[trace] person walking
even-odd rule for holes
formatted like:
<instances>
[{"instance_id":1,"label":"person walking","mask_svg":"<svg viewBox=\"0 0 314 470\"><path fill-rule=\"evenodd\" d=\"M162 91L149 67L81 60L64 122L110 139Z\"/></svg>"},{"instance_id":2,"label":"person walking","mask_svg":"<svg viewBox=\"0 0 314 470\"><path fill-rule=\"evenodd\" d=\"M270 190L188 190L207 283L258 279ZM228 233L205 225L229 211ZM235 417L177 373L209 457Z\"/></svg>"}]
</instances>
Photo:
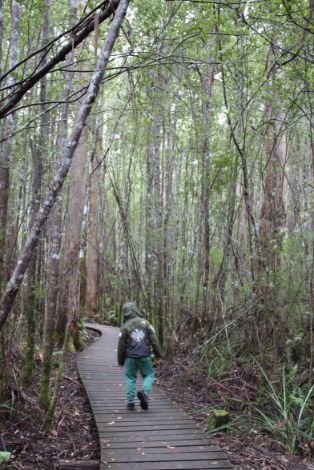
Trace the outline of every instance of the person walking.
<instances>
[{"instance_id":1,"label":"person walking","mask_svg":"<svg viewBox=\"0 0 314 470\"><path fill-rule=\"evenodd\" d=\"M127 388L127 410L135 410L135 405L134 401L135 397L137 375L138 369L143 379L142 390L137 392L137 396L140 401L141 409L148 410L148 396L151 390L154 378L153 366L151 356L151 348L157 359L162 359L162 351L153 327L148 320L144 319L140 311L134 303L128 302L122 306L123 322L119 336L117 356L118 354L118 363L121 367L125 366L125 376Z\"/></svg>"}]
</instances>

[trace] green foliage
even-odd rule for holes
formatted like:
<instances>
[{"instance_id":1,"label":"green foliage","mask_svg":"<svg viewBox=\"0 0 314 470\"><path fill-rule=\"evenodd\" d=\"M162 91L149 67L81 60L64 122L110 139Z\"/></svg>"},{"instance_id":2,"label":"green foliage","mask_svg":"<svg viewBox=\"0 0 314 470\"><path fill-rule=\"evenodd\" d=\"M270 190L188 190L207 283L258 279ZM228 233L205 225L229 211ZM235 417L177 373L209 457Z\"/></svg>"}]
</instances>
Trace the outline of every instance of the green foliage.
<instances>
[{"instance_id":1,"label":"green foliage","mask_svg":"<svg viewBox=\"0 0 314 470\"><path fill-rule=\"evenodd\" d=\"M234 361L234 358L241 347L241 342L238 338L234 338L234 339L231 343L226 341L225 333L222 333L221 335L209 342L207 346L201 349L200 353L199 353L202 364L206 364L207 371L208 377L219 377L222 373L231 368Z\"/></svg>"},{"instance_id":2,"label":"green foliage","mask_svg":"<svg viewBox=\"0 0 314 470\"><path fill-rule=\"evenodd\" d=\"M103 312L103 323L106 324L114 326L120 326L119 323L119 316L116 310L110 309L112 310L106 309Z\"/></svg>"},{"instance_id":3,"label":"green foliage","mask_svg":"<svg viewBox=\"0 0 314 470\"><path fill-rule=\"evenodd\" d=\"M221 265L223 258L223 249L219 247L211 247L210 251L210 255L211 263L216 267Z\"/></svg>"},{"instance_id":4,"label":"green foliage","mask_svg":"<svg viewBox=\"0 0 314 470\"><path fill-rule=\"evenodd\" d=\"M11 457L11 453L9 452L4 451L0 451L0 464L8 464Z\"/></svg>"},{"instance_id":5,"label":"green foliage","mask_svg":"<svg viewBox=\"0 0 314 470\"><path fill-rule=\"evenodd\" d=\"M77 348L75 349L80 351L84 349L86 340L87 340L88 336L88 331L85 325L86 322L88 322L88 318L86 316L82 315L81 315L79 319L78 326L78 340L76 345L74 346Z\"/></svg>"},{"instance_id":6,"label":"green foliage","mask_svg":"<svg viewBox=\"0 0 314 470\"><path fill-rule=\"evenodd\" d=\"M185 305L205 320L197 333L206 337L212 319L224 322L209 302L203 316L204 256L209 247L204 245L204 220L210 220L210 267L208 285L212 286L223 260L226 271L225 283L219 292L209 292L213 299L218 294L228 322L254 304L253 314L261 308L286 346L301 330L301 319L308 310L303 218L305 207L302 183L307 171L300 158L312 140L308 124L313 108L311 91L314 81L314 72L308 59L312 38L303 28L309 5L304 1L240 2L236 9L224 4L205 3L134 0L130 5L128 18L110 61L108 74L115 79L104 79L104 111L100 118L105 148L112 141L104 166L98 169L101 220L100 227L99 285L105 284L98 298L98 321L119 326L119 307L123 298L134 292L139 298L156 303L158 282L162 282L163 318L167 326L181 322L180 307ZM258 236L265 188L265 173L269 157L266 150L267 110L270 106L280 109L288 143L284 168L286 180L283 186L286 220L282 221L283 231L268 244L268 255L278 257L277 267L254 275L255 261L259 246L253 234L249 241L248 218L244 202L243 165L247 167L249 197ZM14 236L14 214L25 214L17 222L18 231L12 258L17 258L28 232L29 203L32 198L32 158L29 142L35 145L40 131L40 106L33 106L41 97L39 84L25 95L20 104L22 109L14 113L14 129L25 129L14 136L11 159L12 165L10 204L11 229ZM292 434L308 432L311 391L294 385L292 369L275 388L264 376L264 390L273 405L259 413L261 420L268 418L268 429L289 420L275 432L285 434L288 448L297 447ZM247 326L244 322L224 333L198 355L209 376L218 376L233 365L236 357L240 356ZM45 0L20 0L22 14L19 30L18 61L40 48ZM47 134L43 194L57 159L55 150L60 139L60 105L49 111ZM73 67L71 93L81 87L94 63L91 41L87 40L77 52L74 61L82 71L79 79ZM50 2L51 38L65 31L72 21L67 0ZM63 100L65 72L61 68L64 62L51 73L47 82L47 102L57 103ZM210 188L208 214L203 214L204 176L203 171L205 130L209 137L209 168L205 179ZM129 232L129 244L126 251L125 234L108 175L114 179L126 213ZM42 304L47 291L46 272L50 235L48 223L41 259L43 263L43 289L36 292L36 300ZM19 80L31 75L38 64L35 57L13 72L13 79ZM4 2L4 58L9 48L10 28L9 2ZM214 82L210 98L203 86L210 62L214 63ZM150 242L154 259L152 278L148 279L145 255ZM69 103L69 134L79 103ZM298 218L299 233L288 232L288 220ZM78 10L80 15L96 6L97 0L90 0ZM152 186L148 179L148 155L156 179ZM56 53L67 38L63 38L55 43L47 58ZM80 338L86 338L84 313L79 325ZM256 306L258 291L266 291L265 300ZM145 227L149 199L151 204L150 226ZM89 135L87 159L90 155L95 135ZM208 123L204 116L204 104L210 99ZM99 29L99 43L106 32L106 24ZM250 326L252 337L263 324ZM298 352L301 361L308 361L301 347ZM160 210L162 223L157 228L156 215ZM233 224L232 234L226 229L229 219ZM234 137L242 151L241 157L234 143ZM160 125L159 136L154 126L158 119ZM276 63L272 71L272 47ZM267 343L265 355L272 351ZM133 275L135 266L140 279ZM278 355L286 358L284 349ZM229 253L224 249L230 241ZM65 214L67 200L63 198ZM309 232L309 246L313 241ZM158 208L157 193L161 200Z\"/></svg>"},{"instance_id":7,"label":"green foliage","mask_svg":"<svg viewBox=\"0 0 314 470\"><path fill-rule=\"evenodd\" d=\"M292 368L287 375L283 367L282 374L280 383L273 383L261 365L256 361L259 369L266 383L265 395L264 400L266 404L263 408L259 407L255 409L259 415L258 421L263 428L274 434L279 441L286 446L289 451L296 452L301 441L310 441L313 435L314 426L313 419L314 407L313 403L314 393L314 385L304 390L296 384L295 377L297 368Z\"/></svg>"}]
</instances>

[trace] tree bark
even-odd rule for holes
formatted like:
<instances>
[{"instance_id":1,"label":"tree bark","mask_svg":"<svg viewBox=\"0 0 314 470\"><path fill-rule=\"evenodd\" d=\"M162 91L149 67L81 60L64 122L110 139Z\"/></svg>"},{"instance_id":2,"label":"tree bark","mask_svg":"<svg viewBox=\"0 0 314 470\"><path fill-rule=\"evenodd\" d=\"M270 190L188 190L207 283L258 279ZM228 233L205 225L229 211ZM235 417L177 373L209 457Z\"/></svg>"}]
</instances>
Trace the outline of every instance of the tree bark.
<instances>
[{"instance_id":1,"label":"tree bark","mask_svg":"<svg viewBox=\"0 0 314 470\"><path fill-rule=\"evenodd\" d=\"M204 142L202 166L202 177L201 200L201 220L203 221L202 232L203 254L202 258L203 266L202 288L203 286L202 307L202 317L204 322L208 322L209 290L209 280L210 260L209 256L210 252L210 218L209 207L210 185L210 149L209 130L210 124L209 120L211 104L212 90L214 82L214 70L215 68L210 55L208 55L205 75L202 82L204 93L204 108L203 112L204 132ZM208 49L211 45L207 45Z\"/></svg>"},{"instance_id":2,"label":"tree bark","mask_svg":"<svg viewBox=\"0 0 314 470\"><path fill-rule=\"evenodd\" d=\"M73 327L77 323L74 320L78 318L79 299L76 298L81 240L82 230L83 214L85 198L87 171L87 126L85 126L80 137L79 145L76 150L70 172L70 183L68 191L69 195L68 199L64 241L62 271L63 269L63 285L61 293L60 306L57 328L59 343L63 343L66 324L73 318ZM76 332L74 329L73 333L76 338Z\"/></svg>"},{"instance_id":3,"label":"tree bark","mask_svg":"<svg viewBox=\"0 0 314 470\"><path fill-rule=\"evenodd\" d=\"M284 176L284 169L286 157L286 140L283 117L276 104L277 100L274 96L274 102L269 104L267 111L268 123L266 129L266 141L265 145L267 158L264 188L263 201L260 213L259 242L259 248L256 262L257 266L256 270L259 275L258 292L261 299L260 303L259 322L261 333L264 338L264 345L272 339L275 358L279 349L284 348L283 342L285 337L285 325L286 321L282 316L277 302L276 276L280 265L282 246L282 235L281 231L285 217L285 211L283 198Z\"/></svg>"},{"instance_id":4,"label":"tree bark","mask_svg":"<svg viewBox=\"0 0 314 470\"><path fill-rule=\"evenodd\" d=\"M94 150L91 163L91 174L90 179L89 202L88 226L87 245L86 276L86 300L87 316L92 319L95 315L97 310L97 290L98 268L99 242L99 207L100 203L99 196L99 173L98 169L102 148L102 127L100 124L100 118L102 107L102 97L100 97L98 109L99 113L96 119L96 127L94 145Z\"/></svg>"},{"instance_id":5,"label":"tree bark","mask_svg":"<svg viewBox=\"0 0 314 470\"><path fill-rule=\"evenodd\" d=\"M3 65L3 35L4 31L3 24L3 0L0 0L0 78L2 77L3 71L2 69Z\"/></svg>"},{"instance_id":6,"label":"tree bark","mask_svg":"<svg viewBox=\"0 0 314 470\"><path fill-rule=\"evenodd\" d=\"M145 274L147 282L147 309L150 316L152 315L153 295L153 245L152 241L153 227L153 196L152 192L153 184L153 147L151 139L147 146L146 163L146 196L145 207L146 207L145 216Z\"/></svg>"},{"instance_id":7,"label":"tree bark","mask_svg":"<svg viewBox=\"0 0 314 470\"><path fill-rule=\"evenodd\" d=\"M35 335L36 327L35 320L37 307L36 290L38 283L36 277L36 271L39 245L34 250L29 263L28 270L28 282L26 298L27 332L27 339L25 359L25 363L22 375L24 383L31 384L34 365ZM48 116L46 112L46 76L44 76L40 82L40 92L41 110L40 131L38 141L32 147L33 166L32 201L30 213L31 217L30 225L32 226L40 206L42 179L42 162L47 142L48 124ZM42 40L43 47L48 42L50 25L50 0L45 0L46 6L44 17ZM45 57L43 57L43 63L45 63Z\"/></svg>"},{"instance_id":8,"label":"tree bark","mask_svg":"<svg viewBox=\"0 0 314 470\"><path fill-rule=\"evenodd\" d=\"M7 141L0 147L0 294L1 296L6 279L5 272L5 253L7 241L7 236L8 208L10 189L10 169L12 154L12 148L11 141ZM9 59L9 65L13 67L17 60L18 48L18 34L20 14L20 5L16 0L12 0L11 5L11 29ZM6 355L5 340L6 334L2 330L0 338L0 375L3 379L6 374ZM14 124L12 117L9 117L0 123L0 136L5 138L10 134ZM2 74L1 70L3 65L2 63L3 19L3 4L1 0L0 9L0 78ZM0 391L0 397L2 396L4 380L1 380ZM10 74L7 81L9 86L13 82L13 78Z\"/></svg>"},{"instance_id":9,"label":"tree bark","mask_svg":"<svg viewBox=\"0 0 314 470\"><path fill-rule=\"evenodd\" d=\"M154 307L157 319L158 333L160 344L163 345L164 331L164 308L163 287L164 283L163 272L164 267L163 264L163 215L163 206L161 186L161 140L164 136L161 131L161 111L160 106L155 108L156 111L154 119L153 136L152 136L154 144L153 163L153 187L154 209L154 261L153 266L155 286L154 291ZM157 73L157 84L160 83L160 73ZM157 86L157 90L161 87Z\"/></svg>"},{"instance_id":10,"label":"tree bark","mask_svg":"<svg viewBox=\"0 0 314 470\"><path fill-rule=\"evenodd\" d=\"M10 189L10 170L11 158L12 144L11 140L6 140L1 150L0 175L0 293L2 290L4 280L4 258L6 239L7 225L8 205ZM12 0L11 5L11 34L10 41L9 64L11 68L14 66L17 60L18 50L19 31L20 5L16 0ZM3 136L5 140L11 133L13 125L13 121L12 117L8 117L3 123ZM8 83L9 87L13 83L14 79L12 75L8 75Z\"/></svg>"},{"instance_id":11,"label":"tree bark","mask_svg":"<svg viewBox=\"0 0 314 470\"><path fill-rule=\"evenodd\" d=\"M40 380L40 404L48 412L50 405L50 383L51 371L53 348L54 344L58 302L60 289L60 254L62 238L62 195L58 194L55 205L53 209L51 225L52 229L50 249L50 260L48 289L43 330L43 342L42 340L43 355ZM61 156L65 153L67 141L68 121L69 105L67 101L71 90L72 72L67 72L65 78L65 86L63 98L63 103L61 106L59 132L57 163L61 160ZM76 19L76 14L72 5L72 17ZM73 57L74 52L69 59L69 69Z\"/></svg>"},{"instance_id":12,"label":"tree bark","mask_svg":"<svg viewBox=\"0 0 314 470\"><path fill-rule=\"evenodd\" d=\"M64 337L66 326L69 322L72 323L71 331L72 335L70 338L75 341L79 342L76 325L79 315L78 311L80 304L80 298L78 298L78 288L80 264L80 251L81 247L85 197L87 184L87 151L88 129L86 124L81 134L79 144L75 152L72 165L70 171L70 181L68 189L68 196L66 216L62 266L63 278L57 324L58 341L60 345L64 343ZM78 83L84 83L83 73L79 73L78 79ZM76 1L71 0L73 15L76 11ZM77 2L84 8L86 1Z\"/></svg>"}]
</instances>

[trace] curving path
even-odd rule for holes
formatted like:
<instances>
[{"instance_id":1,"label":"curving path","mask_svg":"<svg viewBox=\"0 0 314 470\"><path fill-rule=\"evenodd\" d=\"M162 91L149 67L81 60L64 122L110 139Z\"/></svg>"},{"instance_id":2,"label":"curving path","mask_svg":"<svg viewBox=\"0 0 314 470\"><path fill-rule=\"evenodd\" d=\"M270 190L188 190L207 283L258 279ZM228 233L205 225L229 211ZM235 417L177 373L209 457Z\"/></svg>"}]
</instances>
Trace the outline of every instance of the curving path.
<instances>
[{"instance_id":1,"label":"curving path","mask_svg":"<svg viewBox=\"0 0 314 470\"><path fill-rule=\"evenodd\" d=\"M166 396L164 392L155 386L150 396L149 411L142 411L138 404L135 411L126 411L126 404L124 378L124 370L117 365L116 352L119 331L118 328L93 324L86 324L88 328L101 332L102 336L78 356L78 367L81 378L87 391L97 425L101 446L101 462L100 469L125 470L220 469L233 469L226 456L217 446L212 444L194 421Z\"/></svg>"}]
</instances>

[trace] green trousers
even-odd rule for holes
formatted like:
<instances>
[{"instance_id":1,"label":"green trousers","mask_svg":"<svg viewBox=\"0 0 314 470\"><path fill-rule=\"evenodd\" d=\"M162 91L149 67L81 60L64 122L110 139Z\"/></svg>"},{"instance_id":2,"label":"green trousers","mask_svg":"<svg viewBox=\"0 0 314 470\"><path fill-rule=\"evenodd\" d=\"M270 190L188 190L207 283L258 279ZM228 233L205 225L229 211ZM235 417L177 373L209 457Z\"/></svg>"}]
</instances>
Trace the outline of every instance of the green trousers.
<instances>
[{"instance_id":1,"label":"green trousers","mask_svg":"<svg viewBox=\"0 0 314 470\"><path fill-rule=\"evenodd\" d=\"M125 361L125 375L127 387L127 398L129 402L133 402L135 397L136 387L137 372L139 370L143 380L142 390L148 395L151 390L154 378L154 375L151 357L147 356L148 357L136 358L127 357Z\"/></svg>"}]
</instances>

